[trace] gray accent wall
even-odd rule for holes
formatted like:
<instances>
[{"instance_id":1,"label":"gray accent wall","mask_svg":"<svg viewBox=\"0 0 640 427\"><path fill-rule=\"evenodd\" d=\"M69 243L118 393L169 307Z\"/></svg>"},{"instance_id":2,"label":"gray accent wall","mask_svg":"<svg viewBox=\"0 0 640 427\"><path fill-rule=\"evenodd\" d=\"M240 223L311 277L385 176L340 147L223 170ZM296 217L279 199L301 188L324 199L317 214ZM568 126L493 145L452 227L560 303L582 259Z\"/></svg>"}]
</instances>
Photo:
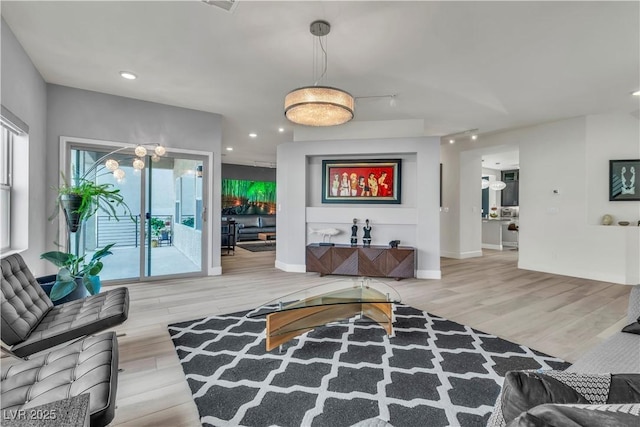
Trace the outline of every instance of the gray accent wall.
<instances>
[{"instance_id":1,"label":"gray accent wall","mask_svg":"<svg viewBox=\"0 0 640 427\"><path fill-rule=\"evenodd\" d=\"M19 230L18 242L19 249L26 249L22 254L27 264L35 275L41 275L45 270L48 264L38 258L52 242L45 237L47 220L51 208L45 202L45 196L50 186L45 173L47 164L45 131L46 133L46 83L3 18L0 23L1 31L1 68L0 72L1 80L0 101L4 107L29 126L28 175L20 180L15 175L14 184L26 188L26 194L21 195L28 198L28 217L16 218L23 223L14 224Z\"/></svg>"},{"instance_id":2,"label":"gray accent wall","mask_svg":"<svg viewBox=\"0 0 640 427\"><path fill-rule=\"evenodd\" d=\"M161 143L170 148L197 150L214 154L212 176L214 185L210 192L210 211L213 215L212 224L220 224L221 132L221 115L215 114L68 87L50 84L47 87L47 159L47 182L58 183L59 167L60 136L130 143ZM219 244L211 245L209 270L220 272L220 251ZM54 241L58 227L52 223L47 230L47 241ZM220 230L218 226L212 226L209 242L218 242ZM54 192L47 192L47 205L53 205L55 196Z\"/></svg>"},{"instance_id":3,"label":"gray accent wall","mask_svg":"<svg viewBox=\"0 0 640 427\"><path fill-rule=\"evenodd\" d=\"M232 179L252 181L269 181L276 182L276 168L271 168L259 167L222 163L222 179Z\"/></svg>"},{"instance_id":4,"label":"gray accent wall","mask_svg":"<svg viewBox=\"0 0 640 427\"><path fill-rule=\"evenodd\" d=\"M342 232L331 240L335 243L349 243L352 219L357 218L359 222L358 242L362 242L362 227L368 218L372 227L372 245L387 245L390 240L400 239L402 246L412 246L416 248L416 278L441 278L440 263L439 181L439 169L440 145L439 138L425 137L409 138L389 138L315 141L299 141L279 145L277 151L277 215L278 243L276 251L276 268L291 272L305 272L305 248L307 244L322 241L322 236L311 233L311 229L336 228ZM393 205L349 204L325 204L321 203L322 171L322 159L384 159L397 158L402 159L402 203Z\"/></svg>"}]
</instances>

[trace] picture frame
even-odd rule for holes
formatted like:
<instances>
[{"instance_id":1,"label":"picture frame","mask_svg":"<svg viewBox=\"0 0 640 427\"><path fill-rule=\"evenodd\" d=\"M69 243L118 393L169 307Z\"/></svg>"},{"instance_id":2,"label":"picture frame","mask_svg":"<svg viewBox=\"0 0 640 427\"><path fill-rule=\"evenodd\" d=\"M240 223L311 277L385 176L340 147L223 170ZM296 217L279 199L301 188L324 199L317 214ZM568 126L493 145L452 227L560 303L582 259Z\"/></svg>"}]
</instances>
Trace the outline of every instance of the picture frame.
<instances>
[{"instance_id":1,"label":"picture frame","mask_svg":"<svg viewBox=\"0 0 640 427\"><path fill-rule=\"evenodd\" d=\"M401 173L402 159L369 159L367 160L322 160L322 203L378 204L401 204Z\"/></svg>"},{"instance_id":2,"label":"picture frame","mask_svg":"<svg viewBox=\"0 0 640 427\"><path fill-rule=\"evenodd\" d=\"M630 160L609 160L609 201L640 201L640 159L634 159Z\"/></svg>"}]
</instances>

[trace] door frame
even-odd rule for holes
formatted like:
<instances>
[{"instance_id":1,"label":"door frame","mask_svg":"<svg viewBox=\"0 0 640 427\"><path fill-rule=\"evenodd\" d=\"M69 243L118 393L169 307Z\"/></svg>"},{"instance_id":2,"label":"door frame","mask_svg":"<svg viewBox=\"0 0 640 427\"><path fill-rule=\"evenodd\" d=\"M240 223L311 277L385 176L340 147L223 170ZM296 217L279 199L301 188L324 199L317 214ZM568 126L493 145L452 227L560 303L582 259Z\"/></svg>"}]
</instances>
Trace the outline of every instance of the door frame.
<instances>
[{"instance_id":1,"label":"door frame","mask_svg":"<svg viewBox=\"0 0 640 427\"><path fill-rule=\"evenodd\" d=\"M206 209L202 228L203 238L202 243L201 264L202 268L200 272L158 276L145 277L141 275L135 278L111 280L104 282L108 284L112 284L136 281L145 282L163 279L194 277L200 277L220 274L219 269L213 266L209 261L216 252L213 247L212 231L213 213L212 187L213 183L213 152L177 148L173 147L165 147L168 154L193 156L202 158L204 167L203 174L203 205ZM112 150L129 147L134 149L137 143L64 136L59 137L59 148L60 170L67 171L70 166L72 148L87 149ZM58 227L59 232L58 241L64 248L67 244L67 233L61 232L67 228L63 216L59 214ZM142 226L140 232L141 240L145 238L146 228ZM62 177L58 175L59 185L63 184ZM142 194L141 202L145 201L146 195Z\"/></svg>"}]
</instances>

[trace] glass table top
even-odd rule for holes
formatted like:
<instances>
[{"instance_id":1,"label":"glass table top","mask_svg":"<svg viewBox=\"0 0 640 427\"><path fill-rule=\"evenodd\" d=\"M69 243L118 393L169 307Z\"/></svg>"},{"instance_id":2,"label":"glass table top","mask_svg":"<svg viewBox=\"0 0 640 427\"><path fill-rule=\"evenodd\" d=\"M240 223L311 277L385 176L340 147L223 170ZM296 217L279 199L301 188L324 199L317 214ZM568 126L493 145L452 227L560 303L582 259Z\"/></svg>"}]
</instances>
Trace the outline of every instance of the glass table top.
<instances>
[{"instance_id":1,"label":"glass table top","mask_svg":"<svg viewBox=\"0 0 640 427\"><path fill-rule=\"evenodd\" d=\"M246 317L256 317L265 316L272 313L309 307L359 303L398 303L402 301L398 292L388 284L372 278L358 277L360 278L345 278L301 290L278 298L268 302L248 313Z\"/></svg>"}]
</instances>

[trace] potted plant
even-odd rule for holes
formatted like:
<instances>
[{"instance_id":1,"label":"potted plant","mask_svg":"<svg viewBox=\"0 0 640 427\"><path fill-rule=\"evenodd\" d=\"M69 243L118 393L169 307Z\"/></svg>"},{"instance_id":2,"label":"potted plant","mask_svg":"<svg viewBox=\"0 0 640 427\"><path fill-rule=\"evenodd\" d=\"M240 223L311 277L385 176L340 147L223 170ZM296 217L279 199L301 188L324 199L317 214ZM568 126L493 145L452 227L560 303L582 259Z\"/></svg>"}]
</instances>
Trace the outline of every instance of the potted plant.
<instances>
[{"instance_id":1,"label":"potted plant","mask_svg":"<svg viewBox=\"0 0 640 427\"><path fill-rule=\"evenodd\" d=\"M58 195L55 212L50 216L49 220L56 218L60 207L64 214L69 231L74 233L78 231L83 221L89 218L99 210L103 212L109 217L119 221L116 207L121 206L125 208L125 212L134 220L130 210L123 197L120 193L120 189L116 188L110 183L99 184L85 176L75 176L72 183L66 180L65 176L61 173L63 180L63 184L57 188Z\"/></svg>"},{"instance_id":2,"label":"potted plant","mask_svg":"<svg viewBox=\"0 0 640 427\"><path fill-rule=\"evenodd\" d=\"M91 296L99 293L101 285L99 275L103 267L102 258L112 254L110 250L116 243L112 243L96 251L93 255L90 260L86 260L86 255L79 256L69 253L58 251L52 251L42 254L41 258L51 262L59 268L58 272L49 294L50 299L54 302L60 300L73 292L82 284Z\"/></svg>"}]
</instances>

